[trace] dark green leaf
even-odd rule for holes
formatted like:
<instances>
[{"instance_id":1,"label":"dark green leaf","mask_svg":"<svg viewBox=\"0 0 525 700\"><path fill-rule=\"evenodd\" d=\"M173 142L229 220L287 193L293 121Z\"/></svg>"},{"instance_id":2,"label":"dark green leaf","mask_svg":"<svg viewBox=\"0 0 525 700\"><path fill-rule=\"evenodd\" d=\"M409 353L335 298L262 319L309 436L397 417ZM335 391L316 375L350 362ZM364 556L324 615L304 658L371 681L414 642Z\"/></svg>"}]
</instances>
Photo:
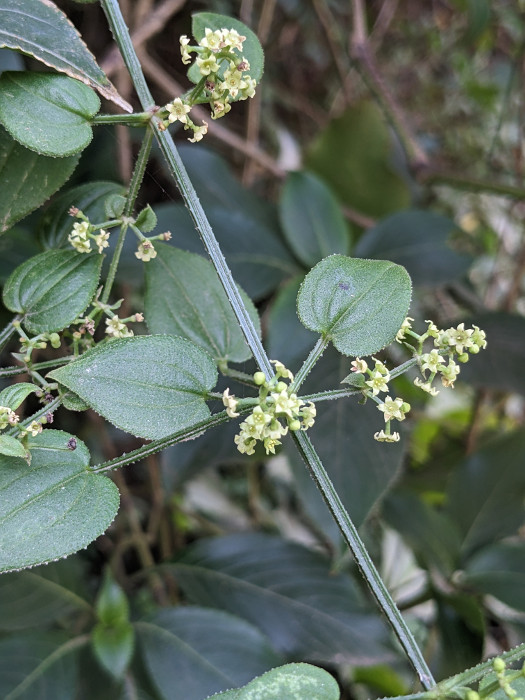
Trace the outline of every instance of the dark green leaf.
<instances>
[{"instance_id":1,"label":"dark green leaf","mask_svg":"<svg viewBox=\"0 0 525 700\"><path fill-rule=\"evenodd\" d=\"M3 72L0 78L0 120L11 136L24 146L43 155L62 157L72 155L81 151L88 145L92 138L91 118L100 110L100 100L94 91L82 83L64 75L43 73L21 72Z\"/></svg>"},{"instance_id":2,"label":"dark green leaf","mask_svg":"<svg viewBox=\"0 0 525 700\"><path fill-rule=\"evenodd\" d=\"M97 64L76 30L63 12L51 0L0 0L0 46L11 48L31 56L49 66L83 82L97 90L103 96L119 105L125 110L131 112L131 106L121 97Z\"/></svg>"},{"instance_id":3,"label":"dark green leaf","mask_svg":"<svg viewBox=\"0 0 525 700\"><path fill-rule=\"evenodd\" d=\"M212 358L203 350L190 341L178 337L158 335L116 339L87 351L79 359L51 372L48 376L75 392L96 411L119 428L147 439L160 439L207 418L210 414L204 398L217 382L217 370Z\"/></svg>"},{"instance_id":4,"label":"dark green leaf","mask_svg":"<svg viewBox=\"0 0 525 700\"><path fill-rule=\"evenodd\" d=\"M435 663L435 675L438 680L451 676L479 663L483 653L484 635L483 612L478 603L470 596L457 594L449 596L435 595L437 607L437 625L439 632L439 643Z\"/></svg>"},{"instance_id":5,"label":"dark green leaf","mask_svg":"<svg viewBox=\"0 0 525 700\"><path fill-rule=\"evenodd\" d=\"M334 253L347 254L349 246L349 232L340 207L334 195L321 179L309 172L296 172L289 175L283 187L280 204L280 219L286 239L297 258L309 269L323 258Z\"/></svg>"},{"instance_id":6,"label":"dark green leaf","mask_svg":"<svg viewBox=\"0 0 525 700\"><path fill-rule=\"evenodd\" d=\"M180 560L170 566L186 596L195 603L241 615L269 637L274 647L282 653L330 662L375 663L387 653L378 641L381 628L378 621L364 612L350 577L330 572L330 562L319 554L269 535L249 534L201 540L187 551Z\"/></svg>"},{"instance_id":7,"label":"dark green leaf","mask_svg":"<svg viewBox=\"0 0 525 700\"><path fill-rule=\"evenodd\" d=\"M60 620L74 612L91 613L91 605L84 599L85 591L80 590L87 574L79 565L75 557L73 557L30 570L0 575L0 629L8 631L48 625L52 622Z\"/></svg>"},{"instance_id":8,"label":"dark green leaf","mask_svg":"<svg viewBox=\"0 0 525 700\"><path fill-rule=\"evenodd\" d=\"M33 384L20 382L12 385L0 392L0 406L7 407L14 411L21 405L28 395L37 391L38 387Z\"/></svg>"},{"instance_id":9,"label":"dark green leaf","mask_svg":"<svg viewBox=\"0 0 525 700\"><path fill-rule=\"evenodd\" d=\"M0 179L3 187L0 202L0 233L10 228L18 221L41 205L69 179L78 162L78 155L59 159L40 155L18 144L4 129L0 127Z\"/></svg>"},{"instance_id":10,"label":"dark green leaf","mask_svg":"<svg viewBox=\"0 0 525 700\"><path fill-rule=\"evenodd\" d=\"M272 650L266 638L254 627L243 620L219 611L191 607L172 609L164 609L144 621L135 624L139 644L152 679L162 696L171 700L199 700L216 691L242 685L264 671L281 662L281 657Z\"/></svg>"},{"instance_id":11,"label":"dark green leaf","mask_svg":"<svg viewBox=\"0 0 525 700\"><path fill-rule=\"evenodd\" d=\"M333 120L312 145L306 159L307 166L325 180L341 202L370 216L381 217L399 209L404 209L409 205L410 195L407 186L400 176L393 170L391 163L392 140L390 132L379 107L370 101L363 101L349 108L339 117Z\"/></svg>"},{"instance_id":12,"label":"dark green leaf","mask_svg":"<svg viewBox=\"0 0 525 700\"><path fill-rule=\"evenodd\" d=\"M145 314L148 327L152 333L164 333L183 336L205 349L217 360L240 362L251 358L251 353L224 291L211 262L200 256L167 245L157 244L156 248L159 255L146 266L145 274L146 279ZM260 335L260 324L257 312L251 300L240 290L249 314Z\"/></svg>"},{"instance_id":13,"label":"dark green leaf","mask_svg":"<svg viewBox=\"0 0 525 700\"><path fill-rule=\"evenodd\" d=\"M522 676L516 679L510 684L516 693L515 697L525 697L525 677ZM490 673L482 679L479 686L479 690L481 691L491 683L495 682L497 688L498 682L496 674ZM489 696L495 700L508 700L508 695L501 688L492 692Z\"/></svg>"},{"instance_id":14,"label":"dark green leaf","mask_svg":"<svg viewBox=\"0 0 525 700\"><path fill-rule=\"evenodd\" d=\"M448 245L448 237L458 228L451 219L428 211L409 210L394 214L383 220L367 231L359 241L353 253L356 257L386 259L404 266L409 274L414 285L431 286L445 284L465 275L472 261L470 256L457 253Z\"/></svg>"},{"instance_id":15,"label":"dark green leaf","mask_svg":"<svg viewBox=\"0 0 525 700\"><path fill-rule=\"evenodd\" d=\"M487 333L487 347L474 357L470 357L469 363L462 366L460 379L478 386L525 395L525 375L523 371L523 349L525 345L525 320L522 316L500 312L486 312L464 320L467 328L475 324Z\"/></svg>"},{"instance_id":16,"label":"dark green leaf","mask_svg":"<svg viewBox=\"0 0 525 700\"><path fill-rule=\"evenodd\" d=\"M129 623L121 623L115 626L108 627L102 623L98 623L94 628L92 632L92 643L96 657L100 664L112 675L118 679L122 678L128 667L133 653L134 645L134 631L133 626Z\"/></svg>"},{"instance_id":17,"label":"dark green leaf","mask_svg":"<svg viewBox=\"0 0 525 700\"><path fill-rule=\"evenodd\" d=\"M340 696L338 684L327 671L305 663L292 663L273 669L260 676L241 689L212 696L212 698L221 698L225 700L277 700L306 700L338 700Z\"/></svg>"},{"instance_id":18,"label":"dark green leaf","mask_svg":"<svg viewBox=\"0 0 525 700\"><path fill-rule=\"evenodd\" d=\"M123 214L126 203L126 199L124 196L117 194L111 194L106 197L104 204L104 209L107 219L119 218Z\"/></svg>"},{"instance_id":19,"label":"dark green leaf","mask_svg":"<svg viewBox=\"0 0 525 700\"><path fill-rule=\"evenodd\" d=\"M95 608L98 620L104 625L108 627L121 625L129 621L129 604L125 593L112 577L107 569L106 574L104 578L103 583L98 595Z\"/></svg>"},{"instance_id":20,"label":"dark green leaf","mask_svg":"<svg viewBox=\"0 0 525 700\"><path fill-rule=\"evenodd\" d=\"M147 205L138 215L135 222L137 227L143 232L146 233L151 232L157 225L157 217L150 205Z\"/></svg>"},{"instance_id":21,"label":"dark green leaf","mask_svg":"<svg viewBox=\"0 0 525 700\"><path fill-rule=\"evenodd\" d=\"M468 555L478 549L503 537L515 534L524 523L525 517L523 506L525 495L525 472L523 465L525 458L525 431L517 431L497 439L468 457L464 464L454 473L449 486L447 500L449 513L458 526L463 539L462 550L464 555Z\"/></svg>"},{"instance_id":22,"label":"dark green leaf","mask_svg":"<svg viewBox=\"0 0 525 700\"><path fill-rule=\"evenodd\" d=\"M60 194L45 211L38 223L38 232L40 240L45 248L58 248L68 245L67 238L72 231L74 220L68 213L71 206L77 207L94 223L100 223L113 216L111 212L106 212L106 202L115 198L115 206L119 208L121 200L125 201L122 195L125 191L124 187L117 183L100 181L83 184L67 190Z\"/></svg>"},{"instance_id":23,"label":"dark green leaf","mask_svg":"<svg viewBox=\"0 0 525 700\"><path fill-rule=\"evenodd\" d=\"M0 435L0 454L10 457L15 457L25 459L29 459L29 454L23 446L20 441L13 437L8 435Z\"/></svg>"},{"instance_id":24,"label":"dark green leaf","mask_svg":"<svg viewBox=\"0 0 525 700\"><path fill-rule=\"evenodd\" d=\"M487 0L467 0L468 28L464 38L468 42L475 42L490 24L491 16L491 3Z\"/></svg>"},{"instance_id":25,"label":"dark green leaf","mask_svg":"<svg viewBox=\"0 0 525 700\"><path fill-rule=\"evenodd\" d=\"M79 397L70 390L66 390L61 392L62 404L67 410L73 411L77 411L81 412L89 409L89 405Z\"/></svg>"},{"instance_id":26,"label":"dark green leaf","mask_svg":"<svg viewBox=\"0 0 525 700\"><path fill-rule=\"evenodd\" d=\"M59 331L68 326L85 310L95 293L99 280L103 256L96 254L88 255L69 250L48 250L28 260L17 268L8 279L4 287L3 298L5 306L14 312L23 314L23 326L32 334Z\"/></svg>"},{"instance_id":27,"label":"dark green leaf","mask_svg":"<svg viewBox=\"0 0 525 700\"><path fill-rule=\"evenodd\" d=\"M105 531L115 517L119 503L118 490L109 478L89 472L89 452L79 439L75 450L68 449L68 441L72 436L65 432L46 429L43 433L29 440L28 446L32 456L31 467L23 459L0 457L0 571L10 571L33 566L66 556L84 547Z\"/></svg>"},{"instance_id":28,"label":"dark green leaf","mask_svg":"<svg viewBox=\"0 0 525 700\"><path fill-rule=\"evenodd\" d=\"M377 665L369 667L360 667L353 669L352 677L354 683L360 683L365 684L382 696L391 696L406 695L409 691L409 687L406 682L402 679L400 674L390 667L385 665Z\"/></svg>"},{"instance_id":29,"label":"dark green leaf","mask_svg":"<svg viewBox=\"0 0 525 700\"><path fill-rule=\"evenodd\" d=\"M79 646L67 638L63 633L45 632L45 633L10 636L0 639L0 696L5 700L65 700L74 700L76 693L77 651Z\"/></svg>"},{"instance_id":30,"label":"dark green leaf","mask_svg":"<svg viewBox=\"0 0 525 700\"><path fill-rule=\"evenodd\" d=\"M522 541L496 544L480 550L475 556L468 560L464 574L460 581L482 593L491 595L513 608L525 612L525 545Z\"/></svg>"},{"instance_id":31,"label":"dark green leaf","mask_svg":"<svg viewBox=\"0 0 525 700\"><path fill-rule=\"evenodd\" d=\"M205 29L219 30L224 28L229 29L235 29L241 36L245 36L246 40L243 43L242 52L235 50L234 51L238 56L246 58L250 64L249 75L259 83L264 70L264 54L259 40L252 30L244 24L238 20L228 16L207 12L193 14L192 21L192 34L198 42L205 36ZM202 77L199 70L195 71L190 69L187 76L195 83Z\"/></svg>"},{"instance_id":32,"label":"dark green leaf","mask_svg":"<svg viewBox=\"0 0 525 700\"><path fill-rule=\"evenodd\" d=\"M354 259L340 255L333 255L318 263L307 275L299 291L297 303L299 317L305 327L328 337L342 354L353 356L366 356L375 353L393 341L409 309L411 297L411 281L404 268L386 261L374 261Z\"/></svg>"},{"instance_id":33,"label":"dark green leaf","mask_svg":"<svg viewBox=\"0 0 525 700\"><path fill-rule=\"evenodd\" d=\"M364 405L359 405L360 396L318 403L316 421L309 434L338 493L356 526L360 526L392 485L399 473L403 456L404 438L397 444L381 443L373 439L374 433L384 427L383 415L378 411L375 403L369 401ZM294 472L295 481L305 515L338 545L341 535L318 490L296 449L291 444L286 450ZM349 361L330 348L314 369L301 391L305 394L333 388L341 388L340 381L349 370Z\"/></svg>"}]
</instances>

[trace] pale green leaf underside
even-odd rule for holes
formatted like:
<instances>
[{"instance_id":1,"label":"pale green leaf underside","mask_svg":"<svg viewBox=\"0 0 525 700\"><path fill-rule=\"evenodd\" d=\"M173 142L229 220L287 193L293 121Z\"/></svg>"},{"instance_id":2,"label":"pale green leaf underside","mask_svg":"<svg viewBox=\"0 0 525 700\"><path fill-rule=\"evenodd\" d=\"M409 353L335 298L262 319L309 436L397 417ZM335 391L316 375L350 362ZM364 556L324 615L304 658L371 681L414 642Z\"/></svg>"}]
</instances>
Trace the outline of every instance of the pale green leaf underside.
<instances>
[{"instance_id":1,"label":"pale green leaf underside","mask_svg":"<svg viewBox=\"0 0 525 700\"><path fill-rule=\"evenodd\" d=\"M58 74L23 72L3 72L0 78L0 121L13 137L24 146L43 155L62 157L78 153L88 145L92 138L91 118L100 110L100 100L93 90L77 80Z\"/></svg>"},{"instance_id":2,"label":"pale green leaf underside","mask_svg":"<svg viewBox=\"0 0 525 700\"><path fill-rule=\"evenodd\" d=\"M0 392L0 406L7 407L14 411L18 408L28 395L38 390L38 388L35 384L25 383L17 383L8 387Z\"/></svg>"},{"instance_id":3,"label":"pale green leaf underside","mask_svg":"<svg viewBox=\"0 0 525 700\"><path fill-rule=\"evenodd\" d=\"M68 448L68 441L72 436L62 431L45 430L41 434L30 440L29 447L32 457L31 465L19 458L0 456L0 571L11 571L42 564L73 553L86 546L106 530L116 515L119 503L118 490L109 478L89 472L89 452L79 439L75 451Z\"/></svg>"},{"instance_id":4,"label":"pale green leaf underside","mask_svg":"<svg viewBox=\"0 0 525 700\"><path fill-rule=\"evenodd\" d=\"M24 147L12 138L4 129L0 127L0 181L2 185L2 195L0 199L0 233L9 229L18 221L41 205L69 179L78 162L79 156L75 155L63 158L57 158L41 155Z\"/></svg>"},{"instance_id":5,"label":"pale green leaf underside","mask_svg":"<svg viewBox=\"0 0 525 700\"><path fill-rule=\"evenodd\" d=\"M31 56L49 66L96 89L101 95L114 102L130 113L133 109L119 94L98 65L77 31L62 11L50 0L0 0L0 47L7 47Z\"/></svg>"},{"instance_id":6,"label":"pale green leaf underside","mask_svg":"<svg viewBox=\"0 0 525 700\"><path fill-rule=\"evenodd\" d=\"M306 663L292 663L269 671L238 690L232 690L217 694L211 697L224 700L276 700L306 700L337 700L340 696L338 685L332 676L324 670Z\"/></svg>"},{"instance_id":7,"label":"pale green leaf underside","mask_svg":"<svg viewBox=\"0 0 525 700\"><path fill-rule=\"evenodd\" d=\"M137 436L149 439L160 439L205 419L211 414L205 402L205 396L217 383L217 370L212 358L202 349L186 339L165 335L154 335L114 340L84 353L79 359L51 372L48 376L73 391L92 408L116 426Z\"/></svg>"},{"instance_id":8,"label":"pale green leaf underside","mask_svg":"<svg viewBox=\"0 0 525 700\"><path fill-rule=\"evenodd\" d=\"M333 255L321 261L309 272L300 288L297 301L298 315L304 326L329 338L342 354L352 356L366 356L377 352L393 341L409 309L411 297L411 284L409 275L403 267L387 261L361 260L339 255Z\"/></svg>"},{"instance_id":9,"label":"pale green leaf underside","mask_svg":"<svg viewBox=\"0 0 525 700\"><path fill-rule=\"evenodd\" d=\"M186 337L209 352L215 359L241 362L250 358L251 353L211 262L200 256L170 246L159 244L157 257L146 266L146 283L145 314L148 327L152 333L167 333ZM249 297L241 289L241 294L250 316L260 335L260 324L257 312Z\"/></svg>"},{"instance_id":10,"label":"pale green leaf underside","mask_svg":"<svg viewBox=\"0 0 525 700\"><path fill-rule=\"evenodd\" d=\"M28 331L35 334L60 330L71 324L85 309L93 297L98 284L103 256L97 254L88 255L69 250L49 250L31 258L15 269L6 282L3 294L3 300L6 307L12 311L24 315L23 324Z\"/></svg>"}]
</instances>

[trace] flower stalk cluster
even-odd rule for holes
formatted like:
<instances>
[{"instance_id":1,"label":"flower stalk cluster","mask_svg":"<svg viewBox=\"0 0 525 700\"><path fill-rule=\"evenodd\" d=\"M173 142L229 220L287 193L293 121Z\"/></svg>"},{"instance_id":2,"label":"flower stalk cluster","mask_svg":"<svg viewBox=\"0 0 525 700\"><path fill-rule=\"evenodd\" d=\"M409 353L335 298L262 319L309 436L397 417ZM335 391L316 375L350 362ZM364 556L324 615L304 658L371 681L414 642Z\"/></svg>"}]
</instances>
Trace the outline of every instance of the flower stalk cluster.
<instances>
[{"instance_id":1,"label":"flower stalk cluster","mask_svg":"<svg viewBox=\"0 0 525 700\"><path fill-rule=\"evenodd\" d=\"M166 114L164 124L166 126L177 121L183 124L185 130L191 130L192 136L187 139L191 142L199 142L207 132L208 124L205 120L201 126L197 126L188 115L195 104L209 103L211 111L211 118L215 120L227 114L231 109L231 101L239 101L254 97L256 82L249 74L250 66L249 62L242 54L242 45L246 38L233 29L224 28L216 30L206 27L204 37L195 45L190 45L190 40L186 35L180 36L182 63L189 64L192 60L192 53L196 53L196 64L202 78L193 90L186 96L177 98L163 107Z\"/></svg>"},{"instance_id":2,"label":"flower stalk cluster","mask_svg":"<svg viewBox=\"0 0 525 700\"><path fill-rule=\"evenodd\" d=\"M436 376L440 375L443 386L452 388L461 368L456 362L465 363L469 358L469 353L476 354L487 345L485 333L476 326L466 330L463 323L445 330L439 330L432 321L427 321L428 325L427 331L420 335L412 330L412 318L406 317L395 339L410 348L416 358L422 377L415 377L414 384L430 395L436 396L440 391L432 385ZM388 384L391 378L390 372L382 362L373 357L374 365L372 369L364 359L357 358L352 363L352 372L369 377L363 381L363 394L375 401L385 420L385 429L374 434L374 439L383 442L398 442L400 438L399 433L391 431L391 420L403 421L411 406L401 398L391 398ZM434 347L428 352L423 352L423 344L428 339L433 339ZM406 342L407 335L417 340L416 347ZM381 393L388 394L383 401L377 396Z\"/></svg>"},{"instance_id":3,"label":"flower stalk cluster","mask_svg":"<svg viewBox=\"0 0 525 700\"><path fill-rule=\"evenodd\" d=\"M271 380L267 380L263 372L256 372L253 376L255 384L260 387L257 402L249 416L240 425L240 433L234 437L239 452L249 455L254 454L257 442L261 440L267 454L275 454L275 450L281 443L280 438L290 431L306 430L314 424L316 413L315 405L311 402L307 404L290 390L290 385L283 380L293 381L293 375L280 361L271 361L275 366L275 375ZM223 402L230 417L237 417L239 401L226 390L223 395Z\"/></svg>"}]
</instances>

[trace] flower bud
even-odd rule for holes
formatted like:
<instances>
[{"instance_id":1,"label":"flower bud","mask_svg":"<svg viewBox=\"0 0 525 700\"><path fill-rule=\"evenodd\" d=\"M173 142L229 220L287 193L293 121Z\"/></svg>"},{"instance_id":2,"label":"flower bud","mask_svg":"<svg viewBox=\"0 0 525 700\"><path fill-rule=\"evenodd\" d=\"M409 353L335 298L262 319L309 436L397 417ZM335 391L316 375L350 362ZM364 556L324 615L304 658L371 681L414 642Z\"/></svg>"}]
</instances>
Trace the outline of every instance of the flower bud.
<instances>
[{"instance_id":1,"label":"flower bud","mask_svg":"<svg viewBox=\"0 0 525 700\"><path fill-rule=\"evenodd\" d=\"M266 380L266 377L264 373L260 371L254 373L253 377L254 381L257 386L260 386L264 384Z\"/></svg>"}]
</instances>

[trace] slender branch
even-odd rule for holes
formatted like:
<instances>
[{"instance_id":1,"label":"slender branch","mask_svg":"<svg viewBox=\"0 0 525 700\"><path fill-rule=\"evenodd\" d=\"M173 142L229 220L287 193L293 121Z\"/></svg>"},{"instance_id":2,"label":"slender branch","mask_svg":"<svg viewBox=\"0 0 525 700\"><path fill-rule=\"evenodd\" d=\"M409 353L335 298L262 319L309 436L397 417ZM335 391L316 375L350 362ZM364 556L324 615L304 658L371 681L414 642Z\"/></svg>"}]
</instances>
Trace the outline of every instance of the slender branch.
<instances>
[{"instance_id":1,"label":"slender branch","mask_svg":"<svg viewBox=\"0 0 525 700\"><path fill-rule=\"evenodd\" d=\"M142 113L124 114L100 114L95 116L91 121L92 125L122 124L137 127L144 127L151 120L151 112L140 112Z\"/></svg>"},{"instance_id":2,"label":"slender branch","mask_svg":"<svg viewBox=\"0 0 525 700\"><path fill-rule=\"evenodd\" d=\"M301 431L293 432L293 439L325 501L340 529L353 555L359 569L370 589L377 603L387 618L418 676L423 687L428 690L435 686L435 681L414 638L381 578L368 553L364 544L343 505L327 473L311 443L307 435Z\"/></svg>"},{"instance_id":3,"label":"slender branch","mask_svg":"<svg viewBox=\"0 0 525 700\"><path fill-rule=\"evenodd\" d=\"M473 192L479 192L505 196L519 200L525 200L525 189L518 187L497 183L490 181L467 177L448 172L433 171L429 170L422 173L419 179L422 184L427 185L446 185L458 190Z\"/></svg>"},{"instance_id":4,"label":"slender branch","mask_svg":"<svg viewBox=\"0 0 525 700\"><path fill-rule=\"evenodd\" d=\"M73 355L46 361L32 365L31 369L37 371L66 364L74 359ZM15 376L29 372L29 368L22 366L11 366L0 369L0 378Z\"/></svg>"},{"instance_id":5,"label":"slender branch","mask_svg":"<svg viewBox=\"0 0 525 700\"><path fill-rule=\"evenodd\" d=\"M13 321L20 320L20 315L16 315L12 320L0 333L0 352L5 347L14 333L16 329L13 325Z\"/></svg>"},{"instance_id":6,"label":"slender branch","mask_svg":"<svg viewBox=\"0 0 525 700\"><path fill-rule=\"evenodd\" d=\"M311 370L322 355L330 342L328 338L324 336L321 336L297 373L290 387L291 391L297 392Z\"/></svg>"},{"instance_id":7,"label":"slender branch","mask_svg":"<svg viewBox=\"0 0 525 700\"><path fill-rule=\"evenodd\" d=\"M44 406L31 416L17 424L12 428L6 431L5 434L10 435L17 435L22 428L27 427L31 423L38 420L47 414L52 413L62 404L62 397L57 396L54 399Z\"/></svg>"},{"instance_id":8,"label":"slender branch","mask_svg":"<svg viewBox=\"0 0 525 700\"><path fill-rule=\"evenodd\" d=\"M128 191L124 211L124 217L129 218L132 214L136 199L142 182L152 146L153 140L153 131L149 126L145 132L144 138L141 147L133 172ZM104 289L101 298L101 302L105 304L108 302L112 287L114 282L128 227L128 222L125 220L121 227L118 240L114 251Z\"/></svg>"},{"instance_id":9,"label":"slender branch","mask_svg":"<svg viewBox=\"0 0 525 700\"><path fill-rule=\"evenodd\" d=\"M490 659L478 665L441 682L439 685L440 690L442 690L444 695L448 691L459 686L466 686L480 680L492 670L493 659ZM501 654L500 656L507 665L516 661L521 661L525 656L525 643Z\"/></svg>"}]
</instances>

